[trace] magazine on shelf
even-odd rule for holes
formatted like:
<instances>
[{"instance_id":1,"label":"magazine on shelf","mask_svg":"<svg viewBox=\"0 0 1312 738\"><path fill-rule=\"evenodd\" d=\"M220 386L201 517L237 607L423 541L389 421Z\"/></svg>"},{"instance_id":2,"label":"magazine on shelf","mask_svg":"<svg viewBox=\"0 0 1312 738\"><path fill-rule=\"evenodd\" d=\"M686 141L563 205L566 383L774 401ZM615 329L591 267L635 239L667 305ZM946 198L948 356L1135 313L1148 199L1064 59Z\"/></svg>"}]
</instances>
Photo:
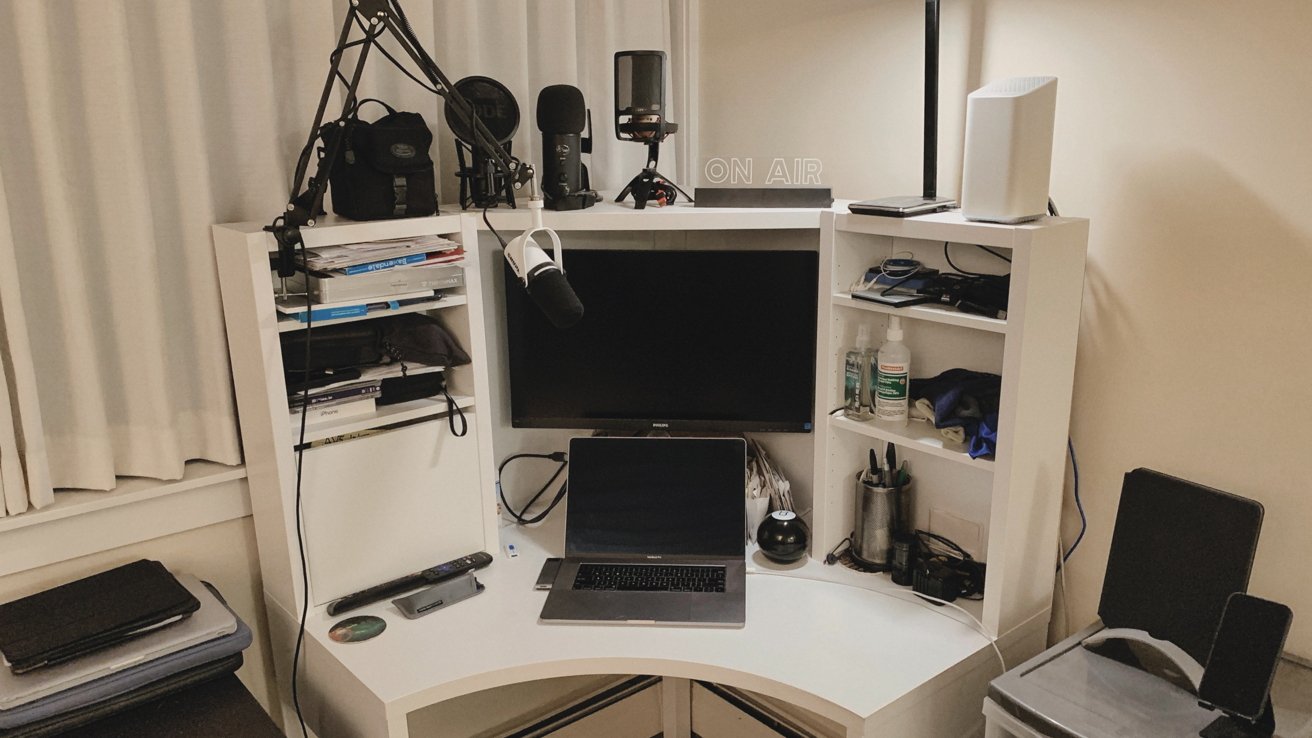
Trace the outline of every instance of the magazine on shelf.
<instances>
[{"instance_id":1,"label":"magazine on shelf","mask_svg":"<svg viewBox=\"0 0 1312 738\"><path fill-rule=\"evenodd\" d=\"M461 263L414 264L415 265L350 276L324 272L296 272L288 281L289 290L299 293L308 292L313 301L321 304L392 298L399 294L425 290L440 290L458 288L464 286L464 269ZM464 258L462 253L456 260Z\"/></svg>"},{"instance_id":2,"label":"magazine on shelf","mask_svg":"<svg viewBox=\"0 0 1312 738\"><path fill-rule=\"evenodd\" d=\"M328 271L401 258L424 256L419 261L426 261L428 254L436 254L460 249L459 243L438 235L428 235L415 237L372 242L306 248L304 266L315 271Z\"/></svg>"},{"instance_id":3,"label":"magazine on shelf","mask_svg":"<svg viewBox=\"0 0 1312 738\"><path fill-rule=\"evenodd\" d=\"M303 323L308 322L307 315L315 321L319 321L364 316L370 313L397 309L411 305L432 302L438 299L435 290L429 289L378 298L367 298L363 301L357 299L338 303L312 303L307 307L305 295L293 295L276 298L275 304L278 311Z\"/></svg>"}]
</instances>

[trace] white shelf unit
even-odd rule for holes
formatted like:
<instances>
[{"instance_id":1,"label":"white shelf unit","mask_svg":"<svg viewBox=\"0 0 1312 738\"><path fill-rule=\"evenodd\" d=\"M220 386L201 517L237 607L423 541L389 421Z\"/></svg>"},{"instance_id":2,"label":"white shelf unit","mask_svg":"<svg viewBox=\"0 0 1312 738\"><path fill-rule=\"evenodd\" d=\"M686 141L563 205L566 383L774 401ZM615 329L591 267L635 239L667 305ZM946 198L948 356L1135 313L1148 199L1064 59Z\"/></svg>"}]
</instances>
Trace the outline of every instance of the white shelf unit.
<instances>
[{"instance_id":1,"label":"white shelf unit","mask_svg":"<svg viewBox=\"0 0 1312 738\"><path fill-rule=\"evenodd\" d=\"M1014 226L967 222L956 211L901 220L832 212L822 216L816 415L842 406L844 353L854 344L858 325L870 325L875 346L882 342L889 315L900 315L912 355L912 378L931 377L955 367L1002 375L997 455L974 459L924 422L912 421L906 426L844 418L840 411L818 421L815 448L816 481L812 557L820 557L853 530L855 474L866 464L867 451L893 441L912 471L915 526L951 537L988 564L981 621L995 638L1047 617L1050 610L1088 227L1083 219L1049 218ZM908 254L928 266L947 270L945 243L955 264L968 271L1011 274L1007 318L984 317L937 306L891 307L850 297L850 285L885 257ZM1011 259L1010 265L974 245L986 246Z\"/></svg>"},{"instance_id":2,"label":"white shelf unit","mask_svg":"<svg viewBox=\"0 0 1312 738\"><path fill-rule=\"evenodd\" d=\"M422 311L438 319L473 359L470 364L446 370L447 387L468 421L468 434L455 438L448 426L446 399L441 396L379 407L373 413L306 425L301 503L310 603L317 610L336 597L479 550L498 552L491 436L486 409L488 380L477 248L469 248L464 263L467 275L464 288L444 291L441 299L357 318L314 322L311 331L331 325ZM280 334L305 327L281 318L275 308L269 257L276 245L258 224L215 225L213 232L263 583L279 657L291 654L288 632L304 604L296 523L298 419L289 413L282 367ZM458 214L424 218L360 223L331 219L302 231L308 247L438 233L468 246L476 242L473 219Z\"/></svg>"},{"instance_id":3,"label":"white shelf unit","mask_svg":"<svg viewBox=\"0 0 1312 738\"><path fill-rule=\"evenodd\" d=\"M846 603L838 614L863 623L892 613L908 635L888 638L887 648L917 637L933 648L952 642L932 669L892 668L877 680L890 701L882 708L863 686L850 712L863 722L847 735L873 735L930 681L957 703L972 703L994 668L990 651L959 625L904 597L873 597L861 590L908 592L886 580L818 564L851 526L853 501L850 477L876 439L895 439L927 501L981 527L980 555L990 563L987 599L961 604L997 636L1023 628L1024 644L1001 644L1009 659L1042 645L1050 600L1087 223L1056 218L1016 227L970 224L951 214L902 221L811 210L698 209L683 204L640 212L607 201L585 211L544 213L547 225L563 232L566 249L819 248L816 432L809 434L768 434L765 443L790 476L799 506L813 509L813 558L804 568L816 578L854 585L818 591ZM323 734L408 736L408 715L434 702L500 684L571 673L576 669L677 673L685 668L668 648L647 659L643 641L604 642L605 659L580 661L579 651L624 631L582 626L539 629L534 625L541 594L529 589L537 569L533 546L516 560L500 557L494 486L496 461L516 451L555 448L574 431L510 428L500 254L477 213L410 220L322 225L306 232L307 246L439 232L463 243L466 250L466 293L433 306L474 360L450 376L452 390L469 414L470 437L449 439L444 418L379 435L320 446L306 451L304 511L311 568L310 607L302 687L312 725ZM924 306L904 310L915 375L959 365L1003 374L1003 444L997 458L973 460L921 427L900 428L827 417L841 393L836 371L860 321L881 330L891 308L850 299L846 284L883 256L906 249L935 266L942 266L941 239L1005 249L1013 256L1011 313L1005 322ZM285 698L302 592L294 523L295 468L268 263L273 240L254 223L214 228L257 537L278 671ZM426 503L450 490L435 488L440 477L456 478L461 493L449 510L482 544L432 555L426 566L482 547L499 560L479 575L490 591L469 605L418 621L405 621L385 602L360 611L385 617L389 632L367 644L337 645L328 639L325 588L318 581L325 566L343 566L358 538L389 541L364 554L391 567L360 587L420 568L399 560L395 548L421 536L441 535ZM825 713L852 680L835 678L803 689L793 674L757 678L745 667L710 672L688 669L686 674L740 684ZM443 413L445 400L421 400L318 426L306 433L310 442ZM716 659L754 653L731 634L691 628L672 642ZM364 504L325 508L313 504L323 488L355 485ZM763 597L797 597L796 582L763 575L749 584ZM1004 265L972 248L955 246L952 259L966 268L993 270ZM491 222L508 238L529 224L526 211L491 211ZM834 629L816 628L804 635L813 653L835 653ZM438 449L426 465L413 461L436 437ZM502 648L505 637L524 640L531 648ZM884 653L885 641L873 641L867 650ZM827 661L815 674L838 675ZM450 641L449 632L469 632L470 638ZM559 535L560 512L547 523Z\"/></svg>"}]
</instances>

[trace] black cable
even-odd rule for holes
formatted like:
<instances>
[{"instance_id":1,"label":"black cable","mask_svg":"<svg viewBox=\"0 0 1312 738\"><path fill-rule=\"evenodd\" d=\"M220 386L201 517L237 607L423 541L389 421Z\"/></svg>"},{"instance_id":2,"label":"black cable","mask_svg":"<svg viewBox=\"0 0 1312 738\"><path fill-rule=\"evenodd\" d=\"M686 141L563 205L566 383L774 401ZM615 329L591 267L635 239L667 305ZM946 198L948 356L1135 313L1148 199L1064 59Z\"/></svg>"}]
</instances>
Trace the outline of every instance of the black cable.
<instances>
[{"instance_id":1,"label":"black cable","mask_svg":"<svg viewBox=\"0 0 1312 738\"><path fill-rule=\"evenodd\" d=\"M499 233L492 225L488 217L488 211L490 205L484 207L482 211L482 217L485 224L490 231L498 241L503 249L507 246L507 243Z\"/></svg>"},{"instance_id":2,"label":"black cable","mask_svg":"<svg viewBox=\"0 0 1312 738\"><path fill-rule=\"evenodd\" d=\"M973 244L978 248L989 253L1002 260L1010 264L1012 259L1001 253L981 244Z\"/></svg>"},{"instance_id":3,"label":"black cable","mask_svg":"<svg viewBox=\"0 0 1312 738\"><path fill-rule=\"evenodd\" d=\"M565 496L569 487L567 479L546 509L531 518L527 517L529 509L539 500L568 466L567 454L561 450L547 454L527 453L515 453L502 461L497 470L496 489L502 505L518 525L530 525L540 522L547 517ZM506 500L501 478L504 468L512 461L524 458L543 459L555 461L559 464L554 473L530 500L517 513Z\"/></svg>"},{"instance_id":4,"label":"black cable","mask_svg":"<svg viewBox=\"0 0 1312 738\"><path fill-rule=\"evenodd\" d=\"M310 382L305 382L301 391L301 415L297 448L294 510L295 524L302 581L302 604L294 652L291 679L291 691L293 704L298 718L303 738L308 738L308 732L299 699L298 682L299 663L305 634L309 603L308 563L306 558L302 520L302 496L303 456L306 444L305 439L309 408ZM311 299L308 290L305 296L306 312L304 366L307 371L311 365L313 314ZM305 243L301 238L299 247L302 264L306 264Z\"/></svg>"},{"instance_id":5,"label":"black cable","mask_svg":"<svg viewBox=\"0 0 1312 738\"><path fill-rule=\"evenodd\" d=\"M334 73L340 84L349 88L349 81L341 72L337 65L341 57L347 49L367 43L369 39L365 38L347 43L340 49L334 49L329 58ZM312 154L315 142L320 139L317 135L308 142L298 155L294 176L298 182L307 170L309 158Z\"/></svg>"},{"instance_id":6,"label":"black cable","mask_svg":"<svg viewBox=\"0 0 1312 738\"><path fill-rule=\"evenodd\" d=\"M1006 276L967 271L957 266L951 259L949 248L949 242L945 241L943 249L945 259L951 269L959 273L967 276L976 277L985 277ZM988 247L978 244L972 244L975 246L1010 264L1012 259Z\"/></svg>"},{"instance_id":7,"label":"black cable","mask_svg":"<svg viewBox=\"0 0 1312 738\"><path fill-rule=\"evenodd\" d=\"M447 414L448 424L453 436L458 437L464 437L468 432L468 425L466 417L454 398L447 389L444 381L442 391L447 403ZM458 431L455 422L458 417L461 425Z\"/></svg>"},{"instance_id":8,"label":"black cable","mask_svg":"<svg viewBox=\"0 0 1312 738\"><path fill-rule=\"evenodd\" d=\"M420 79L402 65L402 63L390 54L381 43L375 37L372 42L373 47L379 51L393 66L414 82L426 90L441 97L445 97L444 93ZM369 33L368 28L358 16L355 19L357 25L367 34ZM378 35L382 35L380 30Z\"/></svg>"},{"instance_id":9,"label":"black cable","mask_svg":"<svg viewBox=\"0 0 1312 738\"><path fill-rule=\"evenodd\" d=\"M926 537L939 542L947 546L959 554L964 561L973 561L973 557L961 547L950 539L938 534L923 530L916 529L915 534Z\"/></svg>"},{"instance_id":10,"label":"black cable","mask_svg":"<svg viewBox=\"0 0 1312 738\"><path fill-rule=\"evenodd\" d=\"M843 539L834 547L830 551L825 557L824 564L831 565L835 563L840 559L841 555L845 551L842 546L846 545L849 549L852 545L852 534Z\"/></svg>"},{"instance_id":11,"label":"black cable","mask_svg":"<svg viewBox=\"0 0 1312 738\"><path fill-rule=\"evenodd\" d=\"M1081 542L1087 530L1088 524L1079 489L1079 481L1078 468L1072 439L1068 438L1068 451L1071 461L1073 480L1073 492L1074 498L1081 522L1081 527L1076 539L1062 557L1062 564L1069 560Z\"/></svg>"}]
</instances>

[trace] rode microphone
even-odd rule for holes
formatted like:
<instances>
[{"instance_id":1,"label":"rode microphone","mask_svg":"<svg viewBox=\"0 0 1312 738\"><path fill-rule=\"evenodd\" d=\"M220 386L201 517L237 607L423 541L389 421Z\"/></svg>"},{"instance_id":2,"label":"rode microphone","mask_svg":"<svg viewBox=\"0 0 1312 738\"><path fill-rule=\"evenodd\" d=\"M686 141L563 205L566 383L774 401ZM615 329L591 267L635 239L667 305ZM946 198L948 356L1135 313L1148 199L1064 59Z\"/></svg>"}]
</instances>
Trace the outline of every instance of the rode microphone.
<instances>
[{"instance_id":1,"label":"rode microphone","mask_svg":"<svg viewBox=\"0 0 1312 738\"><path fill-rule=\"evenodd\" d=\"M524 286L530 297L553 325L561 329L570 328L583 317L584 308L566 279L563 270L559 237L555 231L544 227L542 215L543 200L532 195L526 204L532 216L532 227L514 239L505 247L504 256L515 275ZM552 241L554 259L548 256L533 238L534 233L545 232Z\"/></svg>"},{"instance_id":2,"label":"rode microphone","mask_svg":"<svg viewBox=\"0 0 1312 738\"><path fill-rule=\"evenodd\" d=\"M456 148L459 167L457 174L461 182L460 201L462 209L496 207L502 202L515 207L512 185L504 173L499 172L482 148L475 144L474 126L472 120L462 116L454 105L445 105L445 118L456 140ZM470 104L474 113L497 144L503 147L508 155L511 151L511 142L520 122L519 108L513 96L505 86L493 79L481 76L469 76L452 85ZM466 153L471 158L466 162Z\"/></svg>"},{"instance_id":3,"label":"rode microphone","mask_svg":"<svg viewBox=\"0 0 1312 738\"><path fill-rule=\"evenodd\" d=\"M590 207L598 201L597 193L591 190L587 169L582 163L580 154L591 153L591 137L581 136L589 117L581 90L571 85L552 85L542 89L537 100L537 125L543 136L543 165L541 183L546 207L556 210L575 210Z\"/></svg>"}]
</instances>

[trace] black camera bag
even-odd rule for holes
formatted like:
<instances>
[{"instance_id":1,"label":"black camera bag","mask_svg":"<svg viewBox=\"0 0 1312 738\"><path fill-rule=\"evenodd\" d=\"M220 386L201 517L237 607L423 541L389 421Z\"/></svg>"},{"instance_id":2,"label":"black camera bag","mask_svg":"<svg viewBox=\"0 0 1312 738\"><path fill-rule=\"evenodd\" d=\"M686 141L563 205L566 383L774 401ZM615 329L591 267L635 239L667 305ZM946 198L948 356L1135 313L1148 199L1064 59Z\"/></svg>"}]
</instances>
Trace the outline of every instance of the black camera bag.
<instances>
[{"instance_id":1,"label":"black camera bag","mask_svg":"<svg viewBox=\"0 0 1312 738\"><path fill-rule=\"evenodd\" d=\"M329 177L333 212L354 220L373 220L436 215L438 211L434 165L430 155L432 134L422 116L412 112L398 112L378 99L360 100L343 125L335 121L324 126L320 131L326 150L331 150L334 137L343 136L338 157L331 168ZM386 108L387 114L372 123L359 119L359 107L367 102L376 102Z\"/></svg>"}]
</instances>

